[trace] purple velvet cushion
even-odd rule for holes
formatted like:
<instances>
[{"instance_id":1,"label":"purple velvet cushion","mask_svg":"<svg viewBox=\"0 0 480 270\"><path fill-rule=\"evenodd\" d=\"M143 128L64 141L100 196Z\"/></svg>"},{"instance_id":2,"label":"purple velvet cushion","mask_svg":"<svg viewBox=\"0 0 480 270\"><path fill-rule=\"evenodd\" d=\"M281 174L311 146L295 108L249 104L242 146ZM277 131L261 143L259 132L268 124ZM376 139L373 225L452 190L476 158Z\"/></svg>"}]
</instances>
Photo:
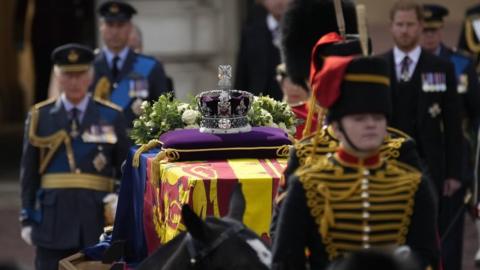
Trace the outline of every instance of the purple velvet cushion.
<instances>
[{"instance_id":1,"label":"purple velvet cushion","mask_svg":"<svg viewBox=\"0 0 480 270\"><path fill-rule=\"evenodd\" d=\"M253 127L250 132L233 134L220 134L200 133L198 129L175 130L161 135L159 139L163 144L162 149L175 154L166 154L170 161L175 161L227 159L238 158L271 158L288 157L288 146L292 143L283 129L267 127Z\"/></svg>"}]
</instances>

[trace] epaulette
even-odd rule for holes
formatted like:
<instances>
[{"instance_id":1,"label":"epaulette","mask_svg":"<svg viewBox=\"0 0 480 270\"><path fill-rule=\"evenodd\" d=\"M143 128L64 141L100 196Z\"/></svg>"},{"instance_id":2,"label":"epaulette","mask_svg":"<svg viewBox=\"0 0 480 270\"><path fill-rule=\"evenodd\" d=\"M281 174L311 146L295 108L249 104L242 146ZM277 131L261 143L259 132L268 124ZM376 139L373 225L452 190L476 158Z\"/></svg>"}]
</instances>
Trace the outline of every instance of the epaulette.
<instances>
[{"instance_id":1,"label":"epaulette","mask_svg":"<svg viewBox=\"0 0 480 270\"><path fill-rule=\"evenodd\" d=\"M335 139L336 137L334 133L333 129L331 125L327 125L329 126L323 127L319 136L322 137L329 136L327 137ZM318 132L316 131L297 141L297 143L304 144L312 143L313 138L316 136L317 136Z\"/></svg>"},{"instance_id":2,"label":"epaulette","mask_svg":"<svg viewBox=\"0 0 480 270\"><path fill-rule=\"evenodd\" d=\"M123 111L121 107L110 101L102 99L95 97L94 100L99 103L103 105L118 111L121 112Z\"/></svg>"},{"instance_id":3,"label":"epaulette","mask_svg":"<svg viewBox=\"0 0 480 270\"><path fill-rule=\"evenodd\" d=\"M455 48L454 48L452 49L455 54L459 56L467 58L471 61L473 61L474 57L471 52L461 49Z\"/></svg>"},{"instance_id":4,"label":"epaulette","mask_svg":"<svg viewBox=\"0 0 480 270\"><path fill-rule=\"evenodd\" d=\"M33 105L32 108L32 109L36 109L37 110L48 105L53 103L56 102L57 99L55 98L52 98L48 99Z\"/></svg>"},{"instance_id":5,"label":"epaulette","mask_svg":"<svg viewBox=\"0 0 480 270\"><path fill-rule=\"evenodd\" d=\"M410 173L408 174L413 174L421 176L421 173L418 168L415 168L415 167L401 161L394 159L388 159L385 161L387 165L387 170L389 173L393 173L393 172L401 174Z\"/></svg>"},{"instance_id":6,"label":"epaulette","mask_svg":"<svg viewBox=\"0 0 480 270\"><path fill-rule=\"evenodd\" d=\"M406 133L398 129L391 127L387 127L387 130L389 134L392 134L397 136L398 137L402 137L406 139L412 139L412 137Z\"/></svg>"},{"instance_id":7,"label":"epaulette","mask_svg":"<svg viewBox=\"0 0 480 270\"><path fill-rule=\"evenodd\" d=\"M135 56L139 58L142 58L156 62L158 62L158 60L154 57L140 53L138 53L134 52ZM133 53L133 50L132 51Z\"/></svg>"}]
</instances>

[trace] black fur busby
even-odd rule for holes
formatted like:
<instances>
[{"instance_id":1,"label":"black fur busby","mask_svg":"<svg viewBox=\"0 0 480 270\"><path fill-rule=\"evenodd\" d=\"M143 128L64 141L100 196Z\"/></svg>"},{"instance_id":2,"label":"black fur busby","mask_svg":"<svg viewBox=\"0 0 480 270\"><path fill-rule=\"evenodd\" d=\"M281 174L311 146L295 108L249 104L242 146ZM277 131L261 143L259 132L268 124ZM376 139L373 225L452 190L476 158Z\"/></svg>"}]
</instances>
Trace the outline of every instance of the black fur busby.
<instances>
[{"instance_id":1,"label":"black fur busby","mask_svg":"<svg viewBox=\"0 0 480 270\"><path fill-rule=\"evenodd\" d=\"M329 121L337 120L347 115L365 113L377 113L387 115L387 118L391 111L389 69L386 61L379 57L356 57L347 66L342 79L339 96L330 108L328 114Z\"/></svg>"},{"instance_id":2,"label":"black fur busby","mask_svg":"<svg viewBox=\"0 0 480 270\"><path fill-rule=\"evenodd\" d=\"M320 37L330 32L339 32L336 19L334 4L332 0L293 0L284 16L282 24L282 49L283 59L286 64L287 73L291 80L300 85L306 86L305 82L309 75L309 71L312 48ZM355 7L351 1L342 0L343 11L347 33L352 34L357 33L357 21Z\"/></svg>"}]
</instances>

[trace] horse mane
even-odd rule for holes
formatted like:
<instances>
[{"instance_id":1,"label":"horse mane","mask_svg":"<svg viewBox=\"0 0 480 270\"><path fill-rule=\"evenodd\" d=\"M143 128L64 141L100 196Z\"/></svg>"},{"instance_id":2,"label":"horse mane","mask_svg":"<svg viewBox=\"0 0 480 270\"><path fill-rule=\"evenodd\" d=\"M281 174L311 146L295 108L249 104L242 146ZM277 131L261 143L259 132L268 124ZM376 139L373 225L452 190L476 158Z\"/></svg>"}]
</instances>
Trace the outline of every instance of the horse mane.
<instances>
[{"instance_id":1,"label":"horse mane","mask_svg":"<svg viewBox=\"0 0 480 270\"><path fill-rule=\"evenodd\" d=\"M144 270L161 269L176 251L183 241L186 235L186 232L183 232L177 236L170 241L156 250L149 256L144 260L142 262L136 269L139 270Z\"/></svg>"}]
</instances>

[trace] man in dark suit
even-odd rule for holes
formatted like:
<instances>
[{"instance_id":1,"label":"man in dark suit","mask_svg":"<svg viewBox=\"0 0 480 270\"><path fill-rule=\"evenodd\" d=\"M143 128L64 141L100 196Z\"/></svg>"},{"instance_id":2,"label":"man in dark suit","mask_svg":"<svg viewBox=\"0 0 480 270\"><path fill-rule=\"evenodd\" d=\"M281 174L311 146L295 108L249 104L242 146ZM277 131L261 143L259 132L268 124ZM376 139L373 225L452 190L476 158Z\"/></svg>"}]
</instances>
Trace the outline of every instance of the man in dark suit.
<instances>
[{"instance_id":1,"label":"man in dark suit","mask_svg":"<svg viewBox=\"0 0 480 270\"><path fill-rule=\"evenodd\" d=\"M393 112L390 122L391 126L399 129L410 135L416 140L420 156L424 161L434 183L440 201L453 196L461 187L462 138L460 113L461 109L460 97L457 92L456 78L453 65L449 62L422 50L419 44L421 34L423 30L423 11L421 6L414 2L409 0L395 2L390 12L391 24L391 31L395 44L394 48L382 56L390 63L392 91ZM448 224L439 224L441 235ZM440 215L446 214L441 209ZM446 219L440 218L440 223Z\"/></svg>"},{"instance_id":2,"label":"man in dark suit","mask_svg":"<svg viewBox=\"0 0 480 270\"><path fill-rule=\"evenodd\" d=\"M425 19L422 40L422 47L426 50L454 64L457 81L457 92L461 95L462 107L462 119L464 124L462 148L463 148L462 163L461 188L451 196L447 197L443 197L443 201L441 207L443 221L439 222L442 225L452 224L448 235L444 235L442 244L444 253L443 257L446 269L461 269L463 240L463 233L464 219L460 218L454 221L454 218L463 208L465 192L468 187L471 186L473 177L473 151L472 147L477 138L478 122L480 115L480 91L477 76L472 59L447 47L442 43L443 31L443 17L447 16L449 12L447 8L437 4L423 4ZM447 228L441 228L444 232Z\"/></svg>"},{"instance_id":3,"label":"man in dark suit","mask_svg":"<svg viewBox=\"0 0 480 270\"><path fill-rule=\"evenodd\" d=\"M276 79L276 74L275 70L277 66L281 62L280 53L280 22L289 0L261 0L262 3L255 6L250 19L242 30L241 41L237 57L237 64L235 72L235 83L234 88L236 89L249 91L256 95L262 94L267 95L277 100L282 100L282 93Z\"/></svg>"},{"instance_id":4,"label":"man in dark suit","mask_svg":"<svg viewBox=\"0 0 480 270\"><path fill-rule=\"evenodd\" d=\"M409 1L397 1L391 11L391 30L396 46L382 56L390 63L392 90L393 112L391 119L391 125L409 134L417 141L420 155L425 161L431 173L440 194L446 193L450 195L459 188L461 167L461 143L460 106L460 97L457 93L454 69L452 64L421 49L419 43L422 30L423 10L417 3Z\"/></svg>"},{"instance_id":5,"label":"man in dark suit","mask_svg":"<svg viewBox=\"0 0 480 270\"><path fill-rule=\"evenodd\" d=\"M36 246L35 268L48 270L57 269L59 260L96 243L106 224L104 214L104 199L115 190L116 179L120 179L120 167L126 156L129 144L126 132L126 124L124 116L119 107L107 101L92 98L87 89L94 78L92 65L94 54L90 49L78 44L67 44L54 50L52 56L56 78L63 93L56 99L48 100L33 106L26 122L20 173L22 209L20 219L22 223L21 237L28 243Z\"/></svg>"},{"instance_id":6,"label":"man in dark suit","mask_svg":"<svg viewBox=\"0 0 480 270\"><path fill-rule=\"evenodd\" d=\"M99 13L101 17L100 26L100 33L105 46L95 58L94 64L95 68L95 78L92 86L96 97L107 99L120 106L124 111L127 121L129 127L132 127L132 122L141 112L140 105L145 100L155 100L162 94L172 90L167 88L165 72L162 64L152 57L136 53L128 47L128 40L134 24L130 21L132 15L136 14L136 10L129 4L121 1L107 1L100 6Z\"/></svg>"}]
</instances>

